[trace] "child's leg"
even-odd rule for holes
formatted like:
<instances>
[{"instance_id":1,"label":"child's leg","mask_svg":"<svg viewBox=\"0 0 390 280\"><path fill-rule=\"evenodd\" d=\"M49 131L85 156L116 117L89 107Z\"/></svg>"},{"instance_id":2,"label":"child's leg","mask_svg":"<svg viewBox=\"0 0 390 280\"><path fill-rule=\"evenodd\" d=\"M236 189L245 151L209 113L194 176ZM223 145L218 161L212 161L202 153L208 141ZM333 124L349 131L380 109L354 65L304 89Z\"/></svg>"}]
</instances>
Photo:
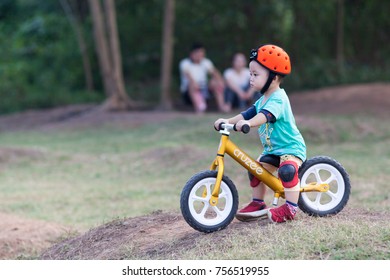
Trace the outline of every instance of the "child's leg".
<instances>
[{"instance_id":1,"label":"child's leg","mask_svg":"<svg viewBox=\"0 0 390 280\"><path fill-rule=\"evenodd\" d=\"M266 191L267 186L262 182L259 181L259 183L256 187L256 183L254 179L251 180L252 191L252 195L253 199L257 199L265 201L264 200L264 198ZM278 168L268 163L263 162L260 160L261 165L267 170L271 173L274 173L277 169Z\"/></svg>"},{"instance_id":2,"label":"child's leg","mask_svg":"<svg viewBox=\"0 0 390 280\"><path fill-rule=\"evenodd\" d=\"M279 176L282 181L284 187L285 193L286 201L296 204L298 203L300 192L300 182L298 176L298 168L302 165L302 161L298 158L293 156L281 156L281 164L279 170Z\"/></svg>"},{"instance_id":3,"label":"child's leg","mask_svg":"<svg viewBox=\"0 0 390 280\"><path fill-rule=\"evenodd\" d=\"M257 212L266 208L266 205L264 201L264 197L266 192L266 185L262 182L261 182L254 176L250 175L250 185L252 188L252 201L247 205L244 208L240 209L236 215L237 218L242 221L247 221L259 218L256 213ZM267 163L260 161L261 165L270 172L273 173L277 170L277 167Z\"/></svg>"},{"instance_id":4,"label":"child's leg","mask_svg":"<svg viewBox=\"0 0 390 280\"><path fill-rule=\"evenodd\" d=\"M281 162L280 167L278 171L279 178L280 178L284 187L286 202L287 203L277 208L270 209L268 216L271 221L279 223L284 222L287 220L293 220L296 213L298 209L298 201L300 193L300 182L298 176L298 172L300 165L301 167L302 161L298 158L290 155L286 155L281 157Z\"/></svg>"},{"instance_id":5,"label":"child's leg","mask_svg":"<svg viewBox=\"0 0 390 280\"><path fill-rule=\"evenodd\" d=\"M263 182L259 182L261 183L257 186L252 188L252 198L255 199L264 201L264 197L266 192L266 186Z\"/></svg>"}]
</instances>

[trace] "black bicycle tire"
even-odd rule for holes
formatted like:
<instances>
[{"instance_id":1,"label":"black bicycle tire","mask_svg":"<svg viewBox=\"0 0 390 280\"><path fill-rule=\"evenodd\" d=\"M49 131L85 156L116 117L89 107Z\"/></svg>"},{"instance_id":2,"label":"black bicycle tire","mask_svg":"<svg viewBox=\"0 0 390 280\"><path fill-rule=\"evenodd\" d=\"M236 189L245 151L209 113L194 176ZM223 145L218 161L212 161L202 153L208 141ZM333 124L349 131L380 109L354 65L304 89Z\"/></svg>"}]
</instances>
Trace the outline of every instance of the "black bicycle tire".
<instances>
[{"instance_id":1,"label":"black bicycle tire","mask_svg":"<svg viewBox=\"0 0 390 280\"><path fill-rule=\"evenodd\" d=\"M232 194L233 202L232 208L229 214L225 220L216 225L211 226L202 224L197 221L192 216L189 208L188 203L189 196L193 187L201 180L208 178L217 178L217 171L213 171L207 170L208 171L203 171L196 174L190 178L183 188L180 199L180 206L182 214L185 220L191 227L200 232L209 233L221 230L227 227L231 223L234 218L237 211L239 202L238 193L236 188L234 184L227 176L223 176L222 181L227 185L230 190Z\"/></svg>"},{"instance_id":2,"label":"black bicycle tire","mask_svg":"<svg viewBox=\"0 0 390 280\"><path fill-rule=\"evenodd\" d=\"M313 209L305 203L305 202L300 194L298 204L300 209L305 213L311 216L315 216L322 217L326 216L335 215L342 211L346 205L349 199L351 191L351 185L349 176L347 172L344 168L339 162L332 158L325 156L316 156L304 162L299 171L299 178L302 179L303 174L311 167L317 164L328 164L337 169L340 173L343 179L345 187L344 193L342 198L336 206L331 209L325 211L321 211Z\"/></svg>"}]
</instances>

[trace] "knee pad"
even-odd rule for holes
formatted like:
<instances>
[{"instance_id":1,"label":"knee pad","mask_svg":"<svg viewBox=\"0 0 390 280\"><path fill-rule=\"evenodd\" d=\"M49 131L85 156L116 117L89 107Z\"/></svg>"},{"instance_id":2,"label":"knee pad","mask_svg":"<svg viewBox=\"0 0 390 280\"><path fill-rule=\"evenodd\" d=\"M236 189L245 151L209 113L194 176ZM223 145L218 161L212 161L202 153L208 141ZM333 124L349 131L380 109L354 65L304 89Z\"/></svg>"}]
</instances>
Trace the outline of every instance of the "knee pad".
<instances>
[{"instance_id":1,"label":"knee pad","mask_svg":"<svg viewBox=\"0 0 390 280\"><path fill-rule=\"evenodd\" d=\"M298 173L298 164L294 161L286 161L281 164L279 169L278 172L279 178L281 179L282 183L285 188L291 188L295 187L298 183L299 182Z\"/></svg>"}]
</instances>

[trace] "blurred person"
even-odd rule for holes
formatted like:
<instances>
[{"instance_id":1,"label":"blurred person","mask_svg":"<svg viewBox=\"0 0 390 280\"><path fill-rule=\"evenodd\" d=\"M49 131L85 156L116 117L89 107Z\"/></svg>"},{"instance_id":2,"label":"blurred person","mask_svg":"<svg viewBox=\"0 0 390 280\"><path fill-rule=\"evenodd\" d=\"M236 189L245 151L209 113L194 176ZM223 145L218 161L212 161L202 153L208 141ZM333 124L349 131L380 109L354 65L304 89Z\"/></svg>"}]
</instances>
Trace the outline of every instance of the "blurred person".
<instances>
[{"instance_id":1,"label":"blurred person","mask_svg":"<svg viewBox=\"0 0 390 280\"><path fill-rule=\"evenodd\" d=\"M229 111L233 108L237 107L240 109L244 109L253 99L255 92L254 88L250 87L250 72L248 67L246 67L247 61L244 54L240 53L235 53L232 59L232 67L225 70L223 75L227 86L225 89L225 100L228 106Z\"/></svg>"},{"instance_id":2,"label":"blurred person","mask_svg":"<svg viewBox=\"0 0 390 280\"><path fill-rule=\"evenodd\" d=\"M283 77L291 73L290 59L287 53L279 47L274 45L265 45L251 51L249 67L250 71L250 86L264 95L245 111L229 119L219 119L213 124L217 130L221 123L235 124L238 131L245 125L258 128L259 137L263 147L263 151L258 160L263 167L271 173L277 172L285 191L286 203L276 208L269 209L268 217L272 222L281 223L289 220L293 220L298 210L298 202L300 191L300 181L298 175L299 168L306 159L306 145L301 133L297 127L288 96L284 89L280 87ZM266 185L250 174L250 185L252 189L252 201L247 205L237 212L236 216L241 220L248 220L253 219L252 214L267 208L264 200Z\"/></svg>"},{"instance_id":3,"label":"blurred person","mask_svg":"<svg viewBox=\"0 0 390 280\"><path fill-rule=\"evenodd\" d=\"M220 73L206 56L206 51L203 45L198 43L194 43L190 51L188 58L181 60L179 66L181 81L180 90L186 103L193 106L196 113L202 113L206 111L207 107L207 101L210 97L210 92L214 95L218 109L222 112L226 112L228 108L224 101L224 84L223 79ZM209 78L209 74L211 78L209 82Z\"/></svg>"}]
</instances>

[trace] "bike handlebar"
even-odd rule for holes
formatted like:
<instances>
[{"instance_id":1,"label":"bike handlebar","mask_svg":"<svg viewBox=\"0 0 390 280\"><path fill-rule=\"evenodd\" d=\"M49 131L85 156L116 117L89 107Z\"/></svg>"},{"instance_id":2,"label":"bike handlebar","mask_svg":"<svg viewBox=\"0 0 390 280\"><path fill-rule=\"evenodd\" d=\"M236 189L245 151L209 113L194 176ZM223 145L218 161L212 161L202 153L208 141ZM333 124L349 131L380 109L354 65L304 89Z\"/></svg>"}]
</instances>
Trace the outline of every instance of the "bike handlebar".
<instances>
[{"instance_id":1,"label":"bike handlebar","mask_svg":"<svg viewBox=\"0 0 390 280\"><path fill-rule=\"evenodd\" d=\"M218 132L219 131L224 129L237 131L236 126L236 124L233 125L233 124L220 123L218 128ZM242 126L241 131L242 133L246 134L250 132L250 126L246 124Z\"/></svg>"}]
</instances>

